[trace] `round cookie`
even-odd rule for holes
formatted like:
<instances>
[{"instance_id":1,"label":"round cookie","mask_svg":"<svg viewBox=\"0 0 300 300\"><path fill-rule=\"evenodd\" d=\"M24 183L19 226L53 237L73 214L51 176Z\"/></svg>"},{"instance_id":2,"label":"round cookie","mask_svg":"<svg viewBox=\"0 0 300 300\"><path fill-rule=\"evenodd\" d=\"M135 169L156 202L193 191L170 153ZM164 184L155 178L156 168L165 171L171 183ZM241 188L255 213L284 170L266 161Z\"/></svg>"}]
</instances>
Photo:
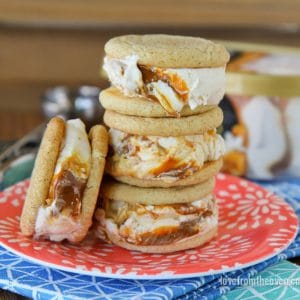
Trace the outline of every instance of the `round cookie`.
<instances>
[{"instance_id":1,"label":"round cookie","mask_svg":"<svg viewBox=\"0 0 300 300\"><path fill-rule=\"evenodd\" d=\"M110 39L105 45L105 51L108 56L121 59L131 55L137 55L139 58L138 63L142 65L159 67L164 68L207 68L224 66L229 61L229 54L224 46L202 38L161 34L149 34L147 35L124 35Z\"/></svg>"},{"instance_id":2,"label":"round cookie","mask_svg":"<svg viewBox=\"0 0 300 300\"><path fill-rule=\"evenodd\" d=\"M173 136L181 136L203 134L209 130L215 129L217 127L222 124L223 118L222 110L217 106L202 114L178 118L149 118L133 116L124 115L107 109L104 115L104 121L107 126L113 128L129 133L145 136L163 136L168 137Z\"/></svg>"},{"instance_id":3,"label":"round cookie","mask_svg":"<svg viewBox=\"0 0 300 300\"><path fill-rule=\"evenodd\" d=\"M101 92L99 98L102 105L105 109L114 111L123 114L132 116L149 117L155 118L164 117L175 117L173 115L168 114L166 110L163 108L159 102L149 100L148 98L140 97L128 97L122 94L120 90L113 86L107 89L106 89ZM193 110L188 106L184 106L180 114L181 117L190 116L204 113L215 107L214 105L200 105Z\"/></svg>"},{"instance_id":4,"label":"round cookie","mask_svg":"<svg viewBox=\"0 0 300 300\"><path fill-rule=\"evenodd\" d=\"M108 150L108 135L106 130L104 126L100 125L96 125L90 129L89 135L89 139L91 144L92 154L92 159L90 173L81 203L82 203L80 218L81 227L77 231L72 233L68 239L71 242L75 243L83 240L92 224L92 218L94 213L98 198L99 191L104 171L105 165L106 160L105 160Z\"/></svg>"},{"instance_id":5,"label":"round cookie","mask_svg":"<svg viewBox=\"0 0 300 300\"><path fill-rule=\"evenodd\" d=\"M47 199L53 174L60 151L61 144L63 140L65 132L65 123L63 119L56 117L50 120L44 133L36 159L30 181L30 185L27 191L26 198L24 204L20 221L20 226L22 233L26 236L32 236L35 232L35 222L39 208Z\"/></svg>"},{"instance_id":6,"label":"round cookie","mask_svg":"<svg viewBox=\"0 0 300 300\"><path fill-rule=\"evenodd\" d=\"M119 175L123 171L121 170L115 169L108 164L106 166L106 172L112 176L117 180L124 183L140 187L159 187L163 188L174 187L186 186L198 184L203 182L216 175L220 170L222 166L223 161L222 157L216 161L206 162L202 168L197 172L185 178L181 179L173 180L169 180L164 178L144 179L123 175Z\"/></svg>"},{"instance_id":7,"label":"round cookie","mask_svg":"<svg viewBox=\"0 0 300 300\"><path fill-rule=\"evenodd\" d=\"M187 203L199 200L211 193L215 185L215 181L213 177L199 184L185 187L163 188L142 188L118 182L111 179L107 180L102 183L101 189L101 193L103 197L120 201L123 201L134 204L137 203L148 205L159 205L181 203Z\"/></svg>"}]
</instances>

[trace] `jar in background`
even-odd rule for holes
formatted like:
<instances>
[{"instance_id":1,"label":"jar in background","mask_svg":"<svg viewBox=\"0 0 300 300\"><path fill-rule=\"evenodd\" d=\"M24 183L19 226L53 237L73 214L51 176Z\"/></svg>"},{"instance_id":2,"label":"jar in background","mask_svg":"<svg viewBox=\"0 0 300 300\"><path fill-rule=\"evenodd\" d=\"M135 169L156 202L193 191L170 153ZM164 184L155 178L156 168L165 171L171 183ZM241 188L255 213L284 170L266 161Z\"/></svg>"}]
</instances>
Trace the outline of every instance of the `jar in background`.
<instances>
[{"instance_id":1,"label":"jar in background","mask_svg":"<svg viewBox=\"0 0 300 300\"><path fill-rule=\"evenodd\" d=\"M225 98L221 103L224 113L223 135L227 149L225 154L223 171L229 173L240 176L244 176L254 179L272 179L280 177L300 177L300 50L292 48L239 44L232 43L227 45L233 56L227 68L227 89Z\"/></svg>"}]
</instances>

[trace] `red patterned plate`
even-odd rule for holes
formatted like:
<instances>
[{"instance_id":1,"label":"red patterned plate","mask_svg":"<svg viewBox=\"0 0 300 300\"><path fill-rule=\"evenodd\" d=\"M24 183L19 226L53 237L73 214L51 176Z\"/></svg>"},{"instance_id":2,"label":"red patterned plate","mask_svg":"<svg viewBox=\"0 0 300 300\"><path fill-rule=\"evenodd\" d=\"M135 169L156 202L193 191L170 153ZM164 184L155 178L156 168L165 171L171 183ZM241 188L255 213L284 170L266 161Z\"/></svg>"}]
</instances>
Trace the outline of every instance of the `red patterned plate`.
<instances>
[{"instance_id":1,"label":"red patterned plate","mask_svg":"<svg viewBox=\"0 0 300 300\"><path fill-rule=\"evenodd\" d=\"M77 273L107 277L141 279L155 279L180 278L216 274L238 269L261 262L277 254L286 248L296 236L298 224L297 218L292 208L282 199L268 191L248 181L234 177L221 174L217 176L217 186L215 190L218 201L220 214L219 221L219 234L216 238L202 247L171 254L146 254L130 251L89 238L79 246L71 245L67 243L56 243L45 241L36 241L22 236L19 230L19 217L29 181L22 182L8 189L0 195L0 241L3 246L25 258L44 265Z\"/></svg>"}]
</instances>

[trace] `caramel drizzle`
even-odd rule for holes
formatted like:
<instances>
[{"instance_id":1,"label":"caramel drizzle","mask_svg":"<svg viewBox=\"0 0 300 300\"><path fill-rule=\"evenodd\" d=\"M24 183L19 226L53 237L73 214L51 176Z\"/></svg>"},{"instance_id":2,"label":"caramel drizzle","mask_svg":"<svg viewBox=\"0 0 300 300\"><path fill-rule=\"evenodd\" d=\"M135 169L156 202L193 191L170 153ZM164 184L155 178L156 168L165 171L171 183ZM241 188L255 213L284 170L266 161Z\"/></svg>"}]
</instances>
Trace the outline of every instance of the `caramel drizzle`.
<instances>
[{"instance_id":1,"label":"caramel drizzle","mask_svg":"<svg viewBox=\"0 0 300 300\"><path fill-rule=\"evenodd\" d=\"M86 180L78 178L75 174L79 173L87 177L88 169L86 165L80 162L77 156L72 156L65 161L60 172L53 176L49 191L48 198L45 203L49 206L55 201L57 212L53 212L53 217L59 213L63 212L67 213L72 217L76 217L80 214L81 210L81 202L86 185Z\"/></svg>"},{"instance_id":2,"label":"caramel drizzle","mask_svg":"<svg viewBox=\"0 0 300 300\"><path fill-rule=\"evenodd\" d=\"M168 84L185 103L187 102L188 98L189 90L185 81L176 74L172 73L167 73L164 69L160 68L150 68L139 64L139 68L142 74L143 80L143 81L145 85L152 82L162 81ZM156 100L158 100L152 95L146 95Z\"/></svg>"}]
</instances>

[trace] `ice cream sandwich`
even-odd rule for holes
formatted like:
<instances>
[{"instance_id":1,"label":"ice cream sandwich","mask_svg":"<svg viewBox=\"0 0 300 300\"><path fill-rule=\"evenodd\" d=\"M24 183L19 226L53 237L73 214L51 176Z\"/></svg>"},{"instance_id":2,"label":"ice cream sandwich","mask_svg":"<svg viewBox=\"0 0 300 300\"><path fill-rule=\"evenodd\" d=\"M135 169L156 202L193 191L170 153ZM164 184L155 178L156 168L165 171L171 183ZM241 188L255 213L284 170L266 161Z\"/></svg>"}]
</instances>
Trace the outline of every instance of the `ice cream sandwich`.
<instances>
[{"instance_id":1,"label":"ice cream sandwich","mask_svg":"<svg viewBox=\"0 0 300 300\"><path fill-rule=\"evenodd\" d=\"M113 181L104 181L101 187L101 203L95 214L96 222L96 233L99 238L106 240L126 249L152 253L167 253L197 247L212 239L217 234L218 212L215 198L212 194L212 190L214 185L214 180L212 178L200 184L192 186L166 189L162 188L141 188Z\"/></svg>"},{"instance_id":2,"label":"ice cream sandwich","mask_svg":"<svg viewBox=\"0 0 300 300\"><path fill-rule=\"evenodd\" d=\"M224 153L224 142L221 136L216 132L216 128L222 123L223 115L220 108L215 107L199 115L176 118L148 118L124 115L111 111L106 111L104 117L104 122L110 127L109 134L109 140L110 148L105 171L118 180L125 183L142 187L165 187L194 185L206 180L215 175L220 170L222 163L222 157Z\"/></svg>"},{"instance_id":3,"label":"ice cream sandwich","mask_svg":"<svg viewBox=\"0 0 300 300\"><path fill-rule=\"evenodd\" d=\"M78 119L66 121L55 116L48 124L38 152L22 212L20 224L22 233L26 236L33 236L37 238L44 238L56 241L67 240L71 242L80 242L86 235L88 230L92 223L92 218L96 204L103 173L107 151L108 140L107 131L103 126L97 125L91 128L90 133L86 134L85 125Z\"/></svg>"},{"instance_id":4,"label":"ice cream sandwich","mask_svg":"<svg viewBox=\"0 0 300 300\"><path fill-rule=\"evenodd\" d=\"M104 68L112 85L119 89L123 95L134 98L135 103L139 97L142 103L148 100L161 105L165 112L165 115L177 116L189 114L192 110L204 105L217 105L223 97L225 86L225 66L229 59L229 54L223 46L201 38L193 37L175 36L160 34L152 34L148 35L126 35L113 38L106 43L105 48Z\"/></svg>"}]
</instances>

